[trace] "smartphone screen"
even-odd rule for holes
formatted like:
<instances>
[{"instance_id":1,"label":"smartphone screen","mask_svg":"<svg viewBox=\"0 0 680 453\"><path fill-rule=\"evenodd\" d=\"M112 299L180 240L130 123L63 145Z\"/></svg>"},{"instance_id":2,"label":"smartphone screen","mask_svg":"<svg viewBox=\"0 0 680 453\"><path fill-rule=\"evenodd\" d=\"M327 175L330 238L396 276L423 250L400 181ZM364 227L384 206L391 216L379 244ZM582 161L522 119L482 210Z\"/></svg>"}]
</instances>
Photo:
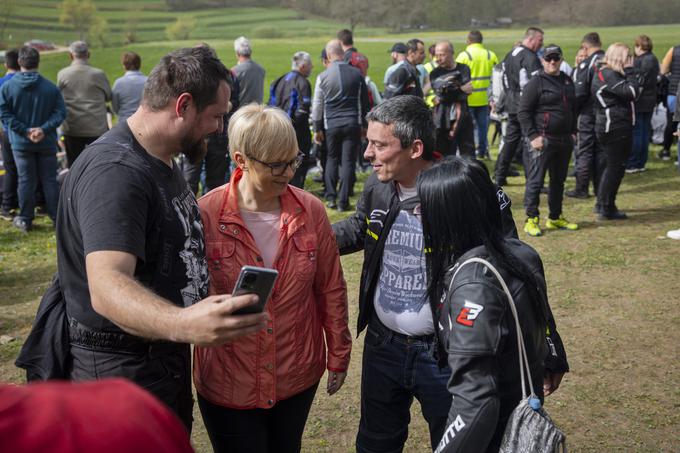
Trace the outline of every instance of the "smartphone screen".
<instances>
[{"instance_id":1,"label":"smartphone screen","mask_svg":"<svg viewBox=\"0 0 680 453\"><path fill-rule=\"evenodd\" d=\"M263 311L266 303L270 296L276 280L278 276L278 271L271 269L252 266L243 266L241 270L237 281L232 293L233 297L246 294L253 294L257 295L259 299L257 303L240 309L234 312L234 314L248 314L259 313Z\"/></svg>"}]
</instances>

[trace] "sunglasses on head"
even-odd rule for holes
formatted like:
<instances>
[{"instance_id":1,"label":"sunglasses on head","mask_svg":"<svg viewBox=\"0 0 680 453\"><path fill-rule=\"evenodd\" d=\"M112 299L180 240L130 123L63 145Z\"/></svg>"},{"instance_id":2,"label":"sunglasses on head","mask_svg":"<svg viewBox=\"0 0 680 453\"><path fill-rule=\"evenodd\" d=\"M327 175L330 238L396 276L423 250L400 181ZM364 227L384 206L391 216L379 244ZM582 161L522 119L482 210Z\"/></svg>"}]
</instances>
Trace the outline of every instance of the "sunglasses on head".
<instances>
[{"instance_id":1,"label":"sunglasses on head","mask_svg":"<svg viewBox=\"0 0 680 453\"><path fill-rule=\"evenodd\" d=\"M558 55L550 55L544 57L544 60L548 62L556 62L561 61L562 57Z\"/></svg>"}]
</instances>

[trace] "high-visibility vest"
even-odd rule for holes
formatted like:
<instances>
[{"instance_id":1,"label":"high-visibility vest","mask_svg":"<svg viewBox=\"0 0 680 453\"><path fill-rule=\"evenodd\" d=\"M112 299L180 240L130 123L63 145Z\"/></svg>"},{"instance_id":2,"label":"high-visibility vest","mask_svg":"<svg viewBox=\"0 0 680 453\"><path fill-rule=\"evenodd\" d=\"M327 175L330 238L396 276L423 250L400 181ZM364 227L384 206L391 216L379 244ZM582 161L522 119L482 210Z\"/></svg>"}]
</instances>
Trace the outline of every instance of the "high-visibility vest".
<instances>
[{"instance_id":1,"label":"high-visibility vest","mask_svg":"<svg viewBox=\"0 0 680 453\"><path fill-rule=\"evenodd\" d=\"M434 108L434 100L435 94L431 87L427 93L426 92L424 98L427 106L430 108ZM423 65L423 66L429 75L437 66L436 62L433 60Z\"/></svg>"},{"instance_id":2,"label":"high-visibility vest","mask_svg":"<svg viewBox=\"0 0 680 453\"><path fill-rule=\"evenodd\" d=\"M486 49L481 43L469 44L465 50L458 55L456 62L465 64L470 67L473 91L468 97L468 105L474 107L484 106L488 104L488 100L487 91L490 84L493 67L498 63L498 59L495 53Z\"/></svg>"}]
</instances>

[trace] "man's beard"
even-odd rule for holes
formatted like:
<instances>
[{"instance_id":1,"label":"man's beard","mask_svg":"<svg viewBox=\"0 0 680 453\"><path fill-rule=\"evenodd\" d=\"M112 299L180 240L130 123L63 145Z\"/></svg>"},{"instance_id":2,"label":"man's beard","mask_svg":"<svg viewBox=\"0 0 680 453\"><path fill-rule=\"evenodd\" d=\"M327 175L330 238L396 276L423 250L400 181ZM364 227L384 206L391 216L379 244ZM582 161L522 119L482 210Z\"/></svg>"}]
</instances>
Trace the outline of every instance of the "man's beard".
<instances>
[{"instance_id":1,"label":"man's beard","mask_svg":"<svg viewBox=\"0 0 680 453\"><path fill-rule=\"evenodd\" d=\"M197 140L190 137L185 137L181 143L181 151L187 158L192 165L194 165L202 161L207 153L207 138L201 138Z\"/></svg>"}]
</instances>

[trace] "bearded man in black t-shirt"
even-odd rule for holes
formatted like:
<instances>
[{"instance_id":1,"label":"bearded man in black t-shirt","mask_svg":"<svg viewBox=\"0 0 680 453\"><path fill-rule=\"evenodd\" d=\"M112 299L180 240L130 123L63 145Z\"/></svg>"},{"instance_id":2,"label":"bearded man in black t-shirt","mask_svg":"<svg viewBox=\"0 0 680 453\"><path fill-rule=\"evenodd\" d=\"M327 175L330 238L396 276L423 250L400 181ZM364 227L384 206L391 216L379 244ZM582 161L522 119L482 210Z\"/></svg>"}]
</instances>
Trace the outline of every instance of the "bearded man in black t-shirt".
<instances>
[{"instance_id":1,"label":"bearded man in black t-shirt","mask_svg":"<svg viewBox=\"0 0 680 453\"><path fill-rule=\"evenodd\" d=\"M472 91L471 74L470 69L467 65L455 62L453 55L453 45L448 41L440 41L435 48L435 55L438 65L430 74L430 78L435 97L433 101L435 105L433 112L435 125L437 129L437 150L444 155L455 155L458 150L462 156L474 157L475 153L473 122L467 104L467 97Z\"/></svg>"},{"instance_id":2,"label":"bearded man in black t-shirt","mask_svg":"<svg viewBox=\"0 0 680 453\"><path fill-rule=\"evenodd\" d=\"M231 76L210 47L200 46L176 51L164 56L147 79L140 109L90 145L73 166L62 188L57 221L58 271L68 317L71 352L70 378L74 380L86 380L112 376L126 377L151 392L173 410L190 430L192 421L191 369L189 344L216 345L265 327L265 314L232 316L232 312L257 300L254 296L233 297L220 295L208 297L208 273L202 224L197 203L173 157L180 152L195 162L204 156L206 136L221 129L223 118L228 110Z\"/></svg>"}]
</instances>

